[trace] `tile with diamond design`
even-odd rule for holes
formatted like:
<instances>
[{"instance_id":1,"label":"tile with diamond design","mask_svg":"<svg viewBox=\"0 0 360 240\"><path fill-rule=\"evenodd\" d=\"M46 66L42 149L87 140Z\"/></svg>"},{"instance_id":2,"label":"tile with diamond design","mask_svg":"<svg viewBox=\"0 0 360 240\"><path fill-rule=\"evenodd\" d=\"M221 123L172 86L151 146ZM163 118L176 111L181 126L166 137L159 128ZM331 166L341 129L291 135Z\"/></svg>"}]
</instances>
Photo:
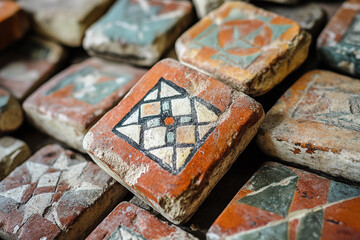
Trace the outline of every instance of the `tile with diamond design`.
<instances>
[{"instance_id":1,"label":"tile with diamond design","mask_svg":"<svg viewBox=\"0 0 360 240\"><path fill-rule=\"evenodd\" d=\"M84 148L97 163L101 167L122 184L172 222L179 223L187 221L253 137L263 118L263 111L262 106L246 95L233 90L228 86L210 77L185 66L174 60L166 59L156 64L118 105L106 114L87 134L84 139Z\"/></svg>"},{"instance_id":2,"label":"tile with diamond design","mask_svg":"<svg viewBox=\"0 0 360 240\"><path fill-rule=\"evenodd\" d=\"M17 100L8 92L3 89L0 88L0 134L16 130L20 127L23 122L23 112L21 106Z\"/></svg>"},{"instance_id":3,"label":"tile with diamond design","mask_svg":"<svg viewBox=\"0 0 360 240\"><path fill-rule=\"evenodd\" d=\"M37 152L14 171L0 183L0 237L6 239L84 239L90 232L118 203L127 191L119 184L93 163L84 159L81 155L65 149L57 145L47 145Z\"/></svg>"},{"instance_id":4,"label":"tile with diamond design","mask_svg":"<svg viewBox=\"0 0 360 240\"><path fill-rule=\"evenodd\" d=\"M334 69L360 78L360 0L347 0L340 8L327 24L318 39L318 47L321 58L327 65Z\"/></svg>"},{"instance_id":5,"label":"tile with diamond design","mask_svg":"<svg viewBox=\"0 0 360 240\"><path fill-rule=\"evenodd\" d=\"M57 139L80 151L84 151L82 147L83 138L88 129L110 109L118 103L121 99L146 71L144 70L125 65L121 65L94 58L91 58L81 63L73 65L55 76L37 90L24 102L23 107L30 122L40 130Z\"/></svg>"},{"instance_id":6,"label":"tile with diamond design","mask_svg":"<svg viewBox=\"0 0 360 240\"><path fill-rule=\"evenodd\" d=\"M29 37L14 45L5 52L0 55L0 86L7 89L18 99L22 101L43 82L47 80L56 70L58 65L60 65L64 57L65 53L64 49L59 45L53 42L41 39L40 37Z\"/></svg>"},{"instance_id":7,"label":"tile with diamond design","mask_svg":"<svg viewBox=\"0 0 360 240\"><path fill-rule=\"evenodd\" d=\"M207 234L207 240L216 240L274 239L284 240L289 239L360 239L360 188L358 187L327 179L305 171L276 163L268 162L261 167L247 183L243 186L225 209L212 225Z\"/></svg>"},{"instance_id":8,"label":"tile with diamond design","mask_svg":"<svg viewBox=\"0 0 360 240\"><path fill-rule=\"evenodd\" d=\"M96 240L127 239L142 240L153 239L174 240L172 239L197 240L195 237L176 226L172 225L160 220L150 213L139 207L128 202L122 202L112 211L92 233L88 236L86 240Z\"/></svg>"},{"instance_id":9,"label":"tile with diamond design","mask_svg":"<svg viewBox=\"0 0 360 240\"><path fill-rule=\"evenodd\" d=\"M345 76L322 70L315 70L302 76L278 101L267 114L258 134L258 146L267 154L279 158L285 161L292 162L325 172L332 175L360 181L360 81Z\"/></svg>"},{"instance_id":10,"label":"tile with diamond design","mask_svg":"<svg viewBox=\"0 0 360 240\"><path fill-rule=\"evenodd\" d=\"M179 60L194 68L226 83L238 90L251 95L261 95L269 91L289 74L303 63L307 56L311 38L310 34L302 30L298 24L294 21L243 2L228 2L209 14L192 27L179 38L176 43L176 50Z\"/></svg>"}]
</instances>

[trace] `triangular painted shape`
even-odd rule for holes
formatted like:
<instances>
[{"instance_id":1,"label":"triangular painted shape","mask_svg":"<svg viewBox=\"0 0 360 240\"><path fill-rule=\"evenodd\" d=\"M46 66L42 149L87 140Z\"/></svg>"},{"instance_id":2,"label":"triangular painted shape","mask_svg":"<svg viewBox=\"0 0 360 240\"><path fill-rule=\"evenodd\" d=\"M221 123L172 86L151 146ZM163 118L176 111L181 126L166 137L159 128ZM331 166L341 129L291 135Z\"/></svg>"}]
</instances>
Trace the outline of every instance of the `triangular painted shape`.
<instances>
[{"instance_id":1,"label":"triangular painted shape","mask_svg":"<svg viewBox=\"0 0 360 240\"><path fill-rule=\"evenodd\" d=\"M189 147L185 148L176 148L176 167L177 169L181 168L184 164L187 158L190 154L193 148L192 147Z\"/></svg>"},{"instance_id":2,"label":"triangular painted shape","mask_svg":"<svg viewBox=\"0 0 360 240\"><path fill-rule=\"evenodd\" d=\"M199 123L206 122L213 122L217 120L218 118L218 117L215 112L214 112L210 110L205 106L201 103L197 101L195 101L195 107L197 114L197 118Z\"/></svg>"},{"instance_id":3,"label":"triangular painted shape","mask_svg":"<svg viewBox=\"0 0 360 240\"><path fill-rule=\"evenodd\" d=\"M140 138L140 130L141 126L139 125L127 125L129 126L120 127L116 128L117 131L123 134L138 144L139 144Z\"/></svg>"},{"instance_id":4,"label":"triangular painted shape","mask_svg":"<svg viewBox=\"0 0 360 240\"><path fill-rule=\"evenodd\" d=\"M212 124L208 124L206 125L202 125L198 126L198 135L200 140L202 140L206 134L210 131L213 126Z\"/></svg>"},{"instance_id":5,"label":"triangular painted shape","mask_svg":"<svg viewBox=\"0 0 360 240\"><path fill-rule=\"evenodd\" d=\"M136 108L134 112L130 115L122 125L127 125L135 123L138 123L139 113L139 108Z\"/></svg>"},{"instance_id":6,"label":"triangular painted shape","mask_svg":"<svg viewBox=\"0 0 360 240\"><path fill-rule=\"evenodd\" d=\"M161 98L170 97L174 96L181 95L181 93L174 89L174 88L163 82L161 82L161 91L160 96Z\"/></svg>"},{"instance_id":7,"label":"triangular painted shape","mask_svg":"<svg viewBox=\"0 0 360 240\"><path fill-rule=\"evenodd\" d=\"M49 169L49 166L42 164L32 162L28 161L27 163L26 161L26 165L30 175L31 175L31 182L37 182L40 177Z\"/></svg>"},{"instance_id":8,"label":"triangular painted shape","mask_svg":"<svg viewBox=\"0 0 360 240\"><path fill-rule=\"evenodd\" d=\"M145 102L148 101L157 99L158 95L158 89L155 89L153 90L149 93L147 95L144 99Z\"/></svg>"},{"instance_id":9,"label":"triangular painted shape","mask_svg":"<svg viewBox=\"0 0 360 240\"><path fill-rule=\"evenodd\" d=\"M8 198L10 198L14 200L18 203L20 203L23 196L25 192L30 185L31 184L27 184L5 191L6 192L1 192L0 195L1 196Z\"/></svg>"},{"instance_id":10,"label":"triangular painted shape","mask_svg":"<svg viewBox=\"0 0 360 240\"><path fill-rule=\"evenodd\" d=\"M163 163L165 163L172 167L173 167L172 161L173 157L173 153L174 153L173 147L163 147L165 148L161 148L150 151L150 153L154 155L163 161Z\"/></svg>"},{"instance_id":11,"label":"triangular painted shape","mask_svg":"<svg viewBox=\"0 0 360 240\"><path fill-rule=\"evenodd\" d=\"M291 27L294 25L289 24L285 25L273 24L269 24L270 27L272 31L272 41L276 40L277 39L283 34Z\"/></svg>"}]
</instances>

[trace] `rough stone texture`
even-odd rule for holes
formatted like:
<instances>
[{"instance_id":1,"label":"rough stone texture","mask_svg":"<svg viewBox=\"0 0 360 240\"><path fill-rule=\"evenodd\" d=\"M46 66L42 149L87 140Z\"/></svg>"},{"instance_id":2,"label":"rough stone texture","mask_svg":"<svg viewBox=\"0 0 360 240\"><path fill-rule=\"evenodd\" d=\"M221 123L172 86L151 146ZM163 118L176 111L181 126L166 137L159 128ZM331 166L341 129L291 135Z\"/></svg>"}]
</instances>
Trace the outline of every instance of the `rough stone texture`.
<instances>
[{"instance_id":1,"label":"rough stone texture","mask_svg":"<svg viewBox=\"0 0 360 240\"><path fill-rule=\"evenodd\" d=\"M6 132L14 131L15 130L19 128L23 121L23 113L20 105L17 100L6 91L0 88L0 134Z\"/></svg>"},{"instance_id":2,"label":"rough stone texture","mask_svg":"<svg viewBox=\"0 0 360 240\"><path fill-rule=\"evenodd\" d=\"M267 114L264 122L259 131L258 138L259 147L267 154L281 159L285 161L292 162L310 167L333 175L360 181L360 85L360 81L330 72L317 70L307 73L296 82L280 99Z\"/></svg>"},{"instance_id":3,"label":"rough stone texture","mask_svg":"<svg viewBox=\"0 0 360 240\"><path fill-rule=\"evenodd\" d=\"M57 145L48 145L40 150L3 180L0 184L0 237L7 239L83 239L116 205L127 191L92 162L86 161L83 157Z\"/></svg>"},{"instance_id":4,"label":"rough stone texture","mask_svg":"<svg viewBox=\"0 0 360 240\"><path fill-rule=\"evenodd\" d=\"M329 66L339 71L358 77L360 77L360 0L349 0L343 4L329 22L321 34L318 39L318 46L321 58Z\"/></svg>"},{"instance_id":5,"label":"rough stone texture","mask_svg":"<svg viewBox=\"0 0 360 240\"><path fill-rule=\"evenodd\" d=\"M217 239L237 240L250 239L360 239L360 188L342 183L333 181L305 171L275 163L267 163L244 185L210 228L207 234L208 240Z\"/></svg>"},{"instance_id":6,"label":"rough stone texture","mask_svg":"<svg viewBox=\"0 0 360 240\"><path fill-rule=\"evenodd\" d=\"M190 234L173 225L171 225L158 219L153 215L146 211L128 202L121 202L103 221L87 238L87 240L97 240L101 239L105 240L128 239L140 240L153 239L173 240L174 239L197 239Z\"/></svg>"},{"instance_id":7,"label":"rough stone texture","mask_svg":"<svg viewBox=\"0 0 360 240\"><path fill-rule=\"evenodd\" d=\"M284 79L288 74L301 65L306 58L311 40L311 35L301 29L297 23L273 13L261 9L249 4L240 2L230 2L224 4L197 23L178 39L176 43L176 51L180 60L186 64L226 83L238 90L254 96L264 94Z\"/></svg>"},{"instance_id":8,"label":"rough stone texture","mask_svg":"<svg viewBox=\"0 0 360 240\"><path fill-rule=\"evenodd\" d=\"M59 140L80 151L84 151L82 147L83 138L88 129L110 109L118 103L121 99L145 72L143 69L138 69L125 65L121 65L112 63L98 59L93 58L85 61L79 64L73 65L68 68L54 77L32 94L24 103L23 107L28 117L32 124L42 131Z\"/></svg>"},{"instance_id":9,"label":"rough stone texture","mask_svg":"<svg viewBox=\"0 0 360 240\"><path fill-rule=\"evenodd\" d=\"M24 142L20 140L8 136L4 136L0 138L0 180L1 180L5 177L15 168L26 160L31 154L30 150L27 144Z\"/></svg>"},{"instance_id":10,"label":"rough stone texture","mask_svg":"<svg viewBox=\"0 0 360 240\"><path fill-rule=\"evenodd\" d=\"M197 209L209 193L253 137L262 121L264 113L260 104L244 94L234 91L228 86L208 76L184 66L172 59L165 59L156 64L138 83L120 103L103 117L87 134L84 139L84 148L99 166L165 217L175 223L181 223L187 221Z\"/></svg>"},{"instance_id":11,"label":"rough stone texture","mask_svg":"<svg viewBox=\"0 0 360 240\"><path fill-rule=\"evenodd\" d=\"M316 37L322 29L324 23L325 24L326 17L326 13L319 4L313 3L304 3L296 6L296 7L292 6L280 5L275 5L268 3L264 4L257 5L260 7L272 12L274 12L284 17L291 19L295 21L305 30L312 34L313 37Z\"/></svg>"},{"instance_id":12,"label":"rough stone texture","mask_svg":"<svg viewBox=\"0 0 360 240\"><path fill-rule=\"evenodd\" d=\"M173 45L178 36L185 30L191 22L192 4L188 1L172 1L150 0L146 1L140 0L119 0L113 6L106 15L87 30L83 45L90 54L103 57L111 60L122 61L139 65L149 66L153 65L170 46Z\"/></svg>"},{"instance_id":13,"label":"rough stone texture","mask_svg":"<svg viewBox=\"0 0 360 240\"><path fill-rule=\"evenodd\" d=\"M7 51L1 54L0 59L0 85L8 90L18 99L23 100L52 74L53 74L56 69L56 65L60 63L63 58L65 53L63 48L59 44L44 40L38 37L30 37L15 45Z\"/></svg>"},{"instance_id":14,"label":"rough stone texture","mask_svg":"<svg viewBox=\"0 0 360 240\"><path fill-rule=\"evenodd\" d=\"M29 23L24 12L21 9L17 3L9 1L0 1L0 31L1 35L0 40L0 50L4 49L15 41L21 38L25 34L29 27Z\"/></svg>"},{"instance_id":15,"label":"rough stone texture","mask_svg":"<svg viewBox=\"0 0 360 240\"><path fill-rule=\"evenodd\" d=\"M39 0L18 0L19 5L27 12L30 14L36 31L44 35L60 42L66 45L74 47L81 46L82 40L86 29L102 15L108 8L113 1L111 0L63 0L59 1Z\"/></svg>"}]
</instances>

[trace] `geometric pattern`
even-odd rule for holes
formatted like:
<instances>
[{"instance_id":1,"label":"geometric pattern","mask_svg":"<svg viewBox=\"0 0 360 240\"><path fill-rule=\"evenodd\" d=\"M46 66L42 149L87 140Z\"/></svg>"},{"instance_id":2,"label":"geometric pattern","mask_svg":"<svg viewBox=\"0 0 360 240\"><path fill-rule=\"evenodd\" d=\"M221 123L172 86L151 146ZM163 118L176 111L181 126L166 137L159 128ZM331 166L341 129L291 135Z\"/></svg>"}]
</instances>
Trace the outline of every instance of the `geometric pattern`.
<instances>
[{"instance_id":1,"label":"geometric pattern","mask_svg":"<svg viewBox=\"0 0 360 240\"><path fill-rule=\"evenodd\" d=\"M355 46L360 46L360 12L358 12L356 16L353 19L351 24L343 36L340 42L343 43Z\"/></svg>"},{"instance_id":2,"label":"geometric pattern","mask_svg":"<svg viewBox=\"0 0 360 240\"><path fill-rule=\"evenodd\" d=\"M178 174L186 165L190 161L192 157L203 144L206 139L217 126L216 122L221 112L218 108L198 97L189 95L186 90L167 80L161 78L155 86L147 93L143 99L134 106L131 110L112 130L115 134L143 153L173 175Z\"/></svg>"},{"instance_id":3,"label":"geometric pattern","mask_svg":"<svg viewBox=\"0 0 360 240\"><path fill-rule=\"evenodd\" d=\"M243 11L236 8L233 8L225 19L221 19L221 23L217 22L211 25L193 39L190 44L190 47L201 49L204 47L214 50L215 54L210 57L212 59L220 60L236 67L247 68L262 52L266 51L265 47L276 40L291 27L294 25L290 24L286 24L272 23L273 17L267 17L259 15L255 15L252 17L245 15Z\"/></svg>"}]
</instances>

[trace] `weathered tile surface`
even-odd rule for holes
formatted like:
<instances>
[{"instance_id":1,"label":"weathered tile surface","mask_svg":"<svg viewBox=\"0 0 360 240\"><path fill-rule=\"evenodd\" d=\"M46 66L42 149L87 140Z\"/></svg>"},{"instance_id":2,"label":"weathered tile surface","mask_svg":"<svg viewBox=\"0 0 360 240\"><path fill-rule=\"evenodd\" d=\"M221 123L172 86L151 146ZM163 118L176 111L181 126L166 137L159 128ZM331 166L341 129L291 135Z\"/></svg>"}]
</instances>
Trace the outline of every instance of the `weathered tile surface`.
<instances>
[{"instance_id":1,"label":"weathered tile surface","mask_svg":"<svg viewBox=\"0 0 360 240\"><path fill-rule=\"evenodd\" d=\"M129 66L116 64L93 58L72 66L55 76L31 95L24 103L24 109L32 124L44 132L78 150L83 151L82 146L82 141L87 130L111 108L117 104L121 99L145 72L144 70L134 68Z\"/></svg>"},{"instance_id":2,"label":"weathered tile surface","mask_svg":"<svg viewBox=\"0 0 360 240\"><path fill-rule=\"evenodd\" d=\"M19 128L23 121L23 113L20 105L17 100L6 91L0 88L0 134L6 132L13 131Z\"/></svg>"},{"instance_id":3,"label":"weathered tile surface","mask_svg":"<svg viewBox=\"0 0 360 240\"><path fill-rule=\"evenodd\" d=\"M108 175L92 162L86 161L83 157L57 145L48 145L40 150L3 180L0 184L0 237L7 239L70 239L79 239L83 238L106 216L121 199L126 191Z\"/></svg>"},{"instance_id":4,"label":"weathered tile surface","mask_svg":"<svg viewBox=\"0 0 360 240\"><path fill-rule=\"evenodd\" d=\"M244 94L234 91L226 85L214 79L182 65L175 60L167 59L155 65L139 82L125 98L93 127L86 135L84 141L84 148L99 165L136 195L148 203L166 218L175 223L184 222L189 219L236 158L247 145L256 132L263 117L262 106Z\"/></svg>"},{"instance_id":5,"label":"weathered tile surface","mask_svg":"<svg viewBox=\"0 0 360 240\"><path fill-rule=\"evenodd\" d=\"M82 40L86 29L94 22L105 12L112 2L111 0L75 0L77 1L69 0L54 1L44 0L18 0L17 2L30 14L36 31L46 36L56 40L66 45L74 47L81 46Z\"/></svg>"},{"instance_id":6,"label":"weathered tile surface","mask_svg":"<svg viewBox=\"0 0 360 240\"><path fill-rule=\"evenodd\" d=\"M161 221L148 212L128 202L121 202L103 221L87 238L87 240L109 239L132 239L136 240L155 239L162 239L166 240L179 239L197 239L190 234L173 225L169 225L168 223Z\"/></svg>"},{"instance_id":7,"label":"weathered tile surface","mask_svg":"<svg viewBox=\"0 0 360 240\"><path fill-rule=\"evenodd\" d=\"M360 188L327 179L311 173L276 163L266 163L240 190L211 227L207 235L207 239L235 239L239 240L246 239L308 239L360 239Z\"/></svg>"},{"instance_id":8,"label":"weathered tile surface","mask_svg":"<svg viewBox=\"0 0 360 240\"><path fill-rule=\"evenodd\" d=\"M345 2L329 22L319 37L318 42L318 46L323 61L327 63L331 67L340 71L360 77L360 0L350 0Z\"/></svg>"},{"instance_id":9,"label":"weathered tile surface","mask_svg":"<svg viewBox=\"0 0 360 240\"><path fill-rule=\"evenodd\" d=\"M191 28L177 40L176 45L177 55L181 61L222 81L241 91L251 95L261 95L268 91L285 78L291 72L299 66L307 57L311 36L300 28L296 22L266 11L249 4L240 2L226 3L203 19Z\"/></svg>"},{"instance_id":10,"label":"weathered tile surface","mask_svg":"<svg viewBox=\"0 0 360 240\"><path fill-rule=\"evenodd\" d=\"M172 1L150 0L146 1L136 0L119 0L113 6L106 15L87 30L83 46L91 54L103 57L112 60L123 61L140 65L149 66L153 65L167 49L174 43L177 38L191 22L192 4L188 1Z\"/></svg>"},{"instance_id":11,"label":"weathered tile surface","mask_svg":"<svg viewBox=\"0 0 360 240\"><path fill-rule=\"evenodd\" d=\"M264 122L260 129L258 136L259 147L266 153L279 158L283 160L296 163L337 176L348 178L353 180L360 181L360 85L360 81L330 72L317 70L306 74L302 77L286 92L272 109L268 112Z\"/></svg>"},{"instance_id":12,"label":"weathered tile surface","mask_svg":"<svg viewBox=\"0 0 360 240\"><path fill-rule=\"evenodd\" d=\"M59 45L55 43L41 39L38 37L30 37L15 45L7 51L1 54L0 59L0 86L1 86L7 89L18 99L23 100L53 73L56 68L56 66L64 56L64 49Z\"/></svg>"},{"instance_id":13,"label":"weathered tile surface","mask_svg":"<svg viewBox=\"0 0 360 240\"><path fill-rule=\"evenodd\" d=\"M29 25L28 19L26 17L25 13L22 11L17 3L9 1L0 1L0 31L1 35L0 40L0 50L4 49L15 41L21 38L25 33L28 29Z\"/></svg>"},{"instance_id":14,"label":"weathered tile surface","mask_svg":"<svg viewBox=\"0 0 360 240\"><path fill-rule=\"evenodd\" d=\"M4 136L0 138L0 180L1 180L5 177L15 168L26 160L30 155L30 150L26 143L20 140L8 136Z\"/></svg>"}]
</instances>

